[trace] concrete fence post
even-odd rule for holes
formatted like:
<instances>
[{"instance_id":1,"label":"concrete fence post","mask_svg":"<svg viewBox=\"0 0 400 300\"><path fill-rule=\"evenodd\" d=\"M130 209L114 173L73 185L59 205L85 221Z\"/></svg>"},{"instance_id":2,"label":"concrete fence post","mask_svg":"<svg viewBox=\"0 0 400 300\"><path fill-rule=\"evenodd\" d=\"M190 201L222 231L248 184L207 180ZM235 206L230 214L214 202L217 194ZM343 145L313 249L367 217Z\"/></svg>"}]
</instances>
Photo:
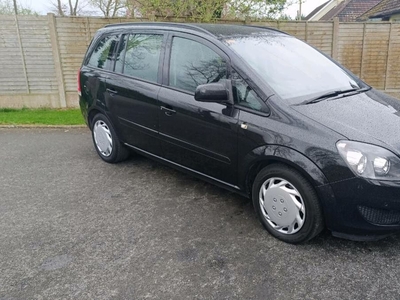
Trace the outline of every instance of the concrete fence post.
<instances>
[{"instance_id":1,"label":"concrete fence post","mask_svg":"<svg viewBox=\"0 0 400 300\"><path fill-rule=\"evenodd\" d=\"M339 42L338 44L339 38L339 27L340 29L339 18L337 17L335 17L333 22L333 26L332 43L332 58L336 60L338 60L338 54L339 50L338 48Z\"/></svg>"},{"instance_id":2,"label":"concrete fence post","mask_svg":"<svg viewBox=\"0 0 400 300\"><path fill-rule=\"evenodd\" d=\"M90 19L91 18L87 17L85 19L85 24L86 38L86 42L87 46L89 46L91 39L91 34Z\"/></svg>"},{"instance_id":3,"label":"concrete fence post","mask_svg":"<svg viewBox=\"0 0 400 300\"><path fill-rule=\"evenodd\" d=\"M389 67L390 55L392 51L392 42L393 28L393 24L394 23L390 22L390 27L389 36L387 53L386 60L386 66L385 77L384 90L386 91L388 88L388 84L389 72L390 68Z\"/></svg>"},{"instance_id":4,"label":"concrete fence post","mask_svg":"<svg viewBox=\"0 0 400 300\"><path fill-rule=\"evenodd\" d=\"M368 23L364 22L363 30L362 43L361 55L360 64L360 72L359 77L362 79L364 79L363 73L364 69L364 58L366 43L366 30L367 24Z\"/></svg>"},{"instance_id":5,"label":"concrete fence post","mask_svg":"<svg viewBox=\"0 0 400 300\"><path fill-rule=\"evenodd\" d=\"M47 13L48 20L50 36L53 56L56 75L58 86L60 108L67 108L66 99L65 85L64 81L62 69L62 65L60 52L57 32L56 25L55 15L52 13Z\"/></svg>"},{"instance_id":6,"label":"concrete fence post","mask_svg":"<svg viewBox=\"0 0 400 300\"><path fill-rule=\"evenodd\" d=\"M308 19L305 23L305 42L308 42Z\"/></svg>"},{"instance_id":7,"label":"concrete fence post","mask_svg":"<svg viewBox=\"0 0 400 300\"><path fill-rule=\"evenodd\" d=\"M30 94L29 82L28 77L26 64L25 55L23 47L22 40L20 32L18 16L15 13L15 19L17 35L20 51L22 61L22 65L25 78L25 82L27 91L27 94Z\"/></svg>"}]
</instances>

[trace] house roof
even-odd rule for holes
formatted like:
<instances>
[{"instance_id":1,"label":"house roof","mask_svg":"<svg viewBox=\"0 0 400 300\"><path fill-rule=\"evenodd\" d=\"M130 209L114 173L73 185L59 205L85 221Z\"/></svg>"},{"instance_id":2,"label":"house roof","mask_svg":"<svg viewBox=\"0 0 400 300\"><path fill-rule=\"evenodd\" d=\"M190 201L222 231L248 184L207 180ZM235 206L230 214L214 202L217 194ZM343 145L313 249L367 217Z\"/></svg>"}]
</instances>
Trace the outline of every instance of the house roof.
<instances>
[{"instance_id":1,"label":"house roof","mask_svg":"<svg viewBox=\"0 0 400 300\"><path fill-rule=\"evenodd\" d=\"M345 0L334 7L323 16L322 15L321 20L331 20L335 17L337 17L339 13L343 10L350 0ZM340 21L342 21L341 19Z\"/></svg>"},{"instance_id":2,"label":"house roof","mask_svg":"<svg viewBox=\"0 0 400 300\"><path fill-rule=\"evenodd\" d=\"M383 0L344 0L330 10L323 16L319 19L327 21L333 19L337 16L341 22L349 22L354 21L363 14L382 1ZM314 16L332 1L329 1L319 6L306 17L307 20L312 18Z\"/></svg>"},{"instance_id":3,"label":"house roof","mask_svg":"<svg viewBox=\"0 0 400 300\"><path fill-rule=\"evenodd\" d=\"M378 4L373 7L358 18L358 20L366 20L370 18L376 18L389 16L400 12L400 1L396 0L381 0Z\"/></svg>"},{"instance_id":4,"label":"house roof","mask_svg":"<svg viewBox=\"0 0 400 300\"><path fill-rule=\"evenodd\" d=\"M350 22L354 21L363 14L382 1L383 0L345 0L320 19L323 20L330 20L334 18L334 17L338 17L340 21L345 22Z\"/></svg>"},{"instance_id":5,"label":"house roof","mask_svg":"<svg viewBox=\"0 0 400 300\"><path fill-rule=\"evenodd\" d=\"M329 0L328 1L317 7L310 13L305 17L305 20L309 20L316 14L331 1Z\"/></svg>"}]
</instances>

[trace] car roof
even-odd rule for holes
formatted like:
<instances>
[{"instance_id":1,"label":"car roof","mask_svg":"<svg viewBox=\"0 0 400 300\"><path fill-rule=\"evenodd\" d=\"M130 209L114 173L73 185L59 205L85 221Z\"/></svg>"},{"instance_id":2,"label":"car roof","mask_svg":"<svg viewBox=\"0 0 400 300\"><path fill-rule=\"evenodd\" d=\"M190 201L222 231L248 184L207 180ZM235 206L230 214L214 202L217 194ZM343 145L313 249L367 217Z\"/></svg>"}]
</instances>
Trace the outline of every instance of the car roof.
<instances>
[{"instance_id":1,"label":"car roof","mask_svg":"<svg viewBox=\"0 0 400 300\"><path fill-rule=\"evenodd\" d=\"M245 36L258 34L269 35L274 35L278 34L287 35L283 32L274 28L257 26L238 25L226 24L195 23L180 23L158 22L136 22L134 23L124 23L110 24L105 26L105 29L114 28L130 28L128 27L137 28L147 28L169 30L183 30L198 31L198 32L220 38L235 36Z\"/></svg>"}]
</instances>

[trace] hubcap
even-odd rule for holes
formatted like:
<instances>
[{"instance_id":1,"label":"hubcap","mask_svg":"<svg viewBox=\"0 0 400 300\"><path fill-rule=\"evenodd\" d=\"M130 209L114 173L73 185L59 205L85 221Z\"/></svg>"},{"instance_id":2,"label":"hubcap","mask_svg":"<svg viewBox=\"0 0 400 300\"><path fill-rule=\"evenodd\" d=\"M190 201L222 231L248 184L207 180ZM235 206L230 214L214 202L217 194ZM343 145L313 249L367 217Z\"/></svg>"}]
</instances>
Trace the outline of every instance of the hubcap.
<instances>
[{"instance_id":1,"label":"hubcap","mask_svg":"<svg viewBox=\"0 0 400 300\"><path fill-rule=\"evenodd\" d=\"M264 182L260 189L259 196L259 203L263 216L273 229L284 234L293 234L299 231L304 224L305 218L305 205L301 195L295 187L289 182L281 178L270 178Z\"/></svg>"},{"instance_id":2,"label":"hubcap","mask_svg":"<svg viewBox=\"0 0 400 300\"><path fill-rule=\"evenodd\" d=\"M95 143L98 149L103 156L107 157L111 155L113 144L111 133L108 126L107 125L104 121L98 120L95 124L93 128L93 132Z\"/></svg>"}]
</instances>

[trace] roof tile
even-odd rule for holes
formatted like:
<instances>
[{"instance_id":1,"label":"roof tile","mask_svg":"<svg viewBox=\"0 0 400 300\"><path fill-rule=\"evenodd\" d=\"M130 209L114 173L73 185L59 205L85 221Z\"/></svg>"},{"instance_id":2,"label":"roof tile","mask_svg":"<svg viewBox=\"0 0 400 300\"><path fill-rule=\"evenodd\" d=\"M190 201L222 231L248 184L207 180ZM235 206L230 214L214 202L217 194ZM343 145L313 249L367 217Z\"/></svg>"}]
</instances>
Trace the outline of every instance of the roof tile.
<instances>
[{"instance_id":1,"label":"roof tile","mask_svg":"<svg viewBox=\"0 0 400 300\"><path fill-rule=\"evenodd\" d=\"M371 17L380 17L389 16L394 13L396 13L400 11L400 1L398 0L381 0L380 3L379 3L363 14L357 19L360 20L366 20L370 18Z\"/></svg>"},{"instance_id":2,"label":"roof tile","mask_svg":"<svg viewBox=\"0 0 400 300\"><path fill-rule=\"evenodd\" d=\"M341 22L350 22L355 21L359 17L382 1L383 0L345 0L331 10L320 19L323 20L331 20L337 16Z\"/></svg>"}]
</instances>

